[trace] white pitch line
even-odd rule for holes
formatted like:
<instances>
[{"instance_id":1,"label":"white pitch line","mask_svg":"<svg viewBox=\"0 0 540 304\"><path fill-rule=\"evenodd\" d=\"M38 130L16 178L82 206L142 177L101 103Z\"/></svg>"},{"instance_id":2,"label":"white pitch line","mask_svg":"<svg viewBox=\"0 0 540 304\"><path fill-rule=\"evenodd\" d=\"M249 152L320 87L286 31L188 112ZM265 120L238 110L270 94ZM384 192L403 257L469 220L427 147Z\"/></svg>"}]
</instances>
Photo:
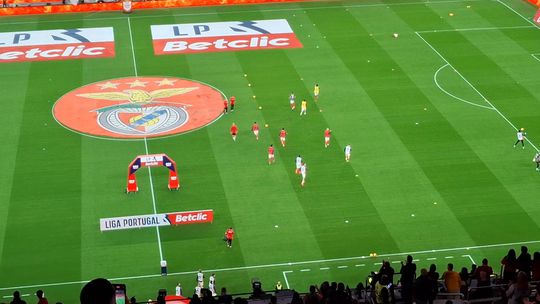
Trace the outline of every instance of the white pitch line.
<instances>
[{"instance_id":1,"label":"white pitch line","mask_svg":"<svg viewBox=\"0 0 540 304\"><path fill-rule=\"evenodd\" d=\"M402 262L400 261L393 261L390 263L394 264L398 264Z\"/></svg>"},{"instance_id":2,"label":"white pitch line","mask_svg":"<svg viewBox=\"0 0 540 304\"><path fill-rule=\"evenodd\" d=\"M446 256L443 258L447 259L451 259L455 257L453 256Z\"/></svg>"},{"instance_id":3,"label":"white pitch line","mask_svg":"<svg viewBox=\"0 0 540 304\"><path fill-rule=\"evenodd\" d=\"M429 261L433 260L437 260L437 258L433 258L435 257L431 258L427 258L426 260L431 260Z\"/></svg>"},{"instance_id":4,"label":"white pitch line","mask_svg":"<svg viewBox=\"0 0 540 304\"><path fill-rule=\"evenodd\" d=\"M284 279L287 289L290 289L290 287L287 276L287 273L291 273L294 271L284 271L282 272L283 274Z\"/></svg>"},{"instance_id":5,"label":"white pitch line","mask_svg":"<svg viewBox=\"0 0 540 304\"><path fill-rule=\"evenodd\" d=\"M2 298L13 298L13 295L9 295L7 296L2 296ZM30 294L22 294L21 297L31 296L30 295Z\"/></svg>"},{"instance_id":6,"label":"white pitch line","mask_svg":"<svg viewBox=\"0 0 540 304\"><path fill-rule=\"evenodd\" d=\"M301 269L300 272L307 272L311 271L311 269Z\"/></svg>"},{"instance_id":7,"label":"white pitch line","mask_svg":"<svg viewBox=\"0 0 540 304\"><path fill-rule=\"evenodd\" d=\"M377 266L378 265L382 265L382 263L381 262L377 262L377 263L372 264Z\"/></svg>"},{"instance_id":8,"label":"white pitch line","mask_svg":"<svg viewBox=\"0 0 540 304\"><path fill-rule=\"evenodd\" d=\"M531 24L538 29L539 29L538 25L537 25L531 20L527 18L505 3L499 0L497 0L497 2L503 5L507 8L509 9L526 21Z\"/></svg>"},{"instance_id":9,"label":"white pitch line","mask_svg":"<svg viewBox=\"0 0 540 304\"><path fill-rule=\"evenodd\" d=\"M437 50L419 33L415 31L415 34L427 44L434 52L454 70L472 89L488 104L515 130L519 129L503 114L472 84ZM529 138L526 138L526 141L530 143L533 148L538 152L539 150Z\"/></svg>"},{"instance_id":10,"label":"white pitch line","mask_svg":"<svg viewBox=\"0 0 540 304\"><path fill-rule=\"evenodd\" d=\"M341 266L337 266L338 269L341 269L348 268L348 266L343 265Z\"/></svg>"},{"instance_id":11,"label":"white pitch line","mask_svg":"<svg viewBox=\"0 0 540 304\"><path fill-rule=\"evenodd\" d=\"M540 61L540 58L538 57L540 54L531 54L531 55L535 60Z\"/></svg>"},{"instance_id":12,"label":"white pitch line","mask_svg":"<svg viewBox=\"0 0 540 304\"><path fill-rule=\"evenodd\" d=\"M287 267L300 265L335 262L367 259L372 257L360 256L348 257L329 259L313 260L306 261L256 265L216 269L207 269L206 272L218 272L237 271L255 269L259 269L279 267ZM540 240L534 240L532 241L514 242L508 243L492 244L473 246L426 250L406 252L399 253L379 254L378 257L384 257L401 256L434 253L458 251L478 249L489 248L506 247L519 245L536 244L540 243ZM49 283L44 283L40 284L6 287L0 288L0 291L32 288L81 284L87 283L90 280L82 280L80 281ZM110 281L123 281L136 279L153 278L161 277L161 274L152 274L148 275L131 276L125 277L109 278ZM169 273L168 276L190 275L195 274L199 271L195 270L193 271L177 272ZM365 266L365 264L358 264L359 266Z\"/></svg>"},{"instance_id":13,"label":"white pitch line","mask_svg":"<svg viewBox=\"0 0 540 304\"><path fill-rule=\"evenodd\" d=\"M449 64L446 64L442 66L434 73L433 79L436 85L441 91L455 99L473 106L475 106L491 110L495 110L492 108L484 105L480 105L476 103L463 99L447 91L439 84L438 79L438 75L444 68L449 66Z\"/></svg>"},{"instance_id":14,"label":"white pitch line","mask_svg":"<svg viewBox=\"0 0 540 304\"><path fill-rule=\"evenodd\" d=\"M129 35L130 41L130 45L132 57L134 71L134 75L138 78L138 70L135 53L130 17L128 16L127 20L128 24ZM154 214L157 214L156 202L153 183L152 172L150 167L148 167L151 194ZM162 248L161 241L159 226L156 226L156 232L158 243L158 248L160 257L160 261L164 260L163 252ZM148 143L147 139L145 136L144 139L145 151L147 155L149 154Z\"/></svg>"},{"instance_id":15,"label":"white pitch line","mask_svg":"<svg viewBox=\"0 0 540 304\"><path fill-rule=\"evenodd\" d=\"M322 267L318 269L322 270L328 270L331 268L327 267Z\"/></svg>"},{"instance_id":16,"label":"white pitch line","mask_svg":"<svg viewBox=\"0 0 540 304\"><path fill-rule=\"evenodd\" d=\"M466 254L468 255L462 255L462 257L468 257L474 265L475 264L476 264L475 260L471 257L473 256Z\"/></svg>"},{"instance_id":17,"label":"white pitch line","mask_svg":"<svg viewBox=\"0 0 540 304\"><path fill-rule=\"evenodd\" d=\"M490 27L470 28L464 28L450 29L432 30L416 31L419 33L432 33L451 32L456 32L477 31L498 30L514 29L535 28L537 27L533 26L508 26L506 27Z\"/></svg>"},{"instance_id":18,"label":"white pitch line","mask_svg":"<svg viewBox=\"0 0 540 304\"><path fill-rule=\"evenodd\" d=\"M273 12L301 11L314 10L338 9L351 8L377 7L386 6L396 6L429 4L463 3L464 2L479 2L485 0L450 0L448 1L438 1L434 2L418 1L405 3L373 4L342 5L300 8L268 9L250 10L240 11L236 10L230 11L199 13L173 14L168 16L176 17L189 16L202 16L206 15L229 14L256 13ZM83 18L85 17L77 19L51 20L44 20L12 22L3 22L2 25L15 25L22 24L47 23L70 22L80 22L81 20L88 21L115 20L121 20L126 17L114 17L92 18ZM128 18L138 19L149 18L163 18L163 15L148 15L146 16L128 16Z\"/></svg>"},{"instance_id":19,"label":"white pitch line","mask_svg":"<svg viewBox=\"0 0 540 304\"><path fill-rule=\"evenodd\" d=\"M365 264L356 264L355 267L361 267L365 266Z\"/></svg>"}]
</instances>

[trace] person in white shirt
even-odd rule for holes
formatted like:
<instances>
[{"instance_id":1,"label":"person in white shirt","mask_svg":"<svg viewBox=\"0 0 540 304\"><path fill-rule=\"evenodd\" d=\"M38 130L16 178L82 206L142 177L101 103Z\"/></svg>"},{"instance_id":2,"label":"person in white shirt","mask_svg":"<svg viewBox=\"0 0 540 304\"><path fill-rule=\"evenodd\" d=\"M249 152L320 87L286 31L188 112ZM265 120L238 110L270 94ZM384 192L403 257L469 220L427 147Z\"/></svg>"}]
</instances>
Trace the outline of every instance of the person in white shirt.
<instances>
[{"instance_id":1,"label":"person in white shirt","mask_svg":"<svg viewBox=\"0 0 540 304\"><path fill-rule=\"evenodd\" d=\"M202 288L204 287L204 275L202 271L202 270L199 269L198 273L197 274L197 285Z\"/></svg>"},{"instance_id":2,"label":"person in white shirt","mask_svg":"<svg viewBox=\"0 0 540 304\"><path fill-rule=\"evenodd\" d=\"M306 163L304 162L302 162L302 166L301 164L300 170L302 177L301 186L304 187L305 183L306 176L307 174L307 170Z\"/></svg>"},{"instance_id":3,"label":"person in white shirt","mask_svg":"<svg viewBox=\"0 0 540 304\"><path fill-rule=\"evenodd\" d=\"M179 282L175 289L175 295L178 296L182 296L182 288L180 283Z\"/></svg>"},{"instance_id":4,"label":"person in white shirt","mask_svg":"<svg viewBox=\"0 0 540 304\"><path fill-rule=\"evenodd\" d=\"M540 152L537 152L533 158L533 162L537 163L536 164L536 171L540 171Z\"/></svg>"},{"instance_id":5,"label":"person in white shirt","mask_svg":"<svg viewBox=\"0 0 540 304\"><path fill-rule=\"evenodd\" d=\"M295 111L295 96L293 92L291 92L290 96L289 94L289 99L291 110Z\"/></svg>"},{"instance_id":6,"label":"person in white shirt","mask_svg":"<svg viewBox=\"0 0 540 304\"><path fill-rule=\"evenodd\" d=\"M346 145L345 150L344 148L345 158L346 162L349 162L350 160L351 152L352 150L351 145Z\"/></svg>"},{"instance_id":7,"label":"person in white shirt","mask_svg":"<svg viewBox=\"0 0 540 304\"><path fill-rule=\"evenodd\" d=\"M215 274L212 274L209 279L209 289L212 294L212 296L216 296L217 294L215 290Z\"/></svg>"},{"instance_id":8,"label":"person in white shirt","mask_svg":"<svg viewBox=\"0 0 540 304\"><path fill-rule=\"evenodd\" d=\"M521 142L522 146L522 149L524 149L524 142L526 134L524 131L526 130L524 128L520 128L517 133L517 141L515 143L513 147L515 148L517 145L517 144Z\"/></svg>"},{"instance_id":9,"label":"person in white shirt","mask_svg":"<svg viewBox=\"0 0 540 304\"><path fill-rule=\"evenodd\" d=\"M202 287L200 286L196 286L195 289L195 293L199 298L201 297L201 293Z\"/></svg>"},{"instance_id":10,"label":"person in white shirt","mask_svg":"<svg viewBox=\"0 0 540 304\"><path fill-rule=\"evenodd\" d=\"M300 155L299 154L296 158L295 162L296 166L296 170L295 172L296 174L300 174L301 173L300 170L302 163L302 159Z\"/></svg>"}]
</instances>

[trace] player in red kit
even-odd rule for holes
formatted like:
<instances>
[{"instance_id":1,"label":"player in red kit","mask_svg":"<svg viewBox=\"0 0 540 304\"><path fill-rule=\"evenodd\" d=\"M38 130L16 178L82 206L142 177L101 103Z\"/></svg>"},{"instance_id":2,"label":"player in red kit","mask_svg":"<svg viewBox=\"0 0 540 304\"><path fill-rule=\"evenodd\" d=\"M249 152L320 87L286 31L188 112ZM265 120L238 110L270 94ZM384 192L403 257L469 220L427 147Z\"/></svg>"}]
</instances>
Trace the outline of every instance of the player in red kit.
<instances>
[{"instance_id":1,"label":"player in red kit","mask_svg":"<svg viewBox=\"0 0 540 304\"><path fill-rule=\"evenodd\" d=\"M235 103L235 96L231 96L230 99L230 110L231 112L234 111Z\"/></svg>"},{"instance_id":2,"label":"player in red kit","mask_svg":"<svg viewBox=\"0 0 540 304\"><path fill-rule=\"evenodd\" d=\"M227 245L227 247L231 248L232 247L232 243L234 236L234 231L231 226L230 229L229 227L225 233L225 237Z\"/></svg>"},{"instance_id":3,"label":"player in red kit","mask_svg":"<svg viewBox=\"0 0 540 304\"><path fill-rule=\"evenodd\" d=\"M227 114L228 110L228 102L225 98L224 103L224 108L223 113L226 114Z\"/></svg>"},{"instance_id":4,"label":"player in red kit","mask_svg":"<svg viewBox=\"0 0 540 304\"><path fill-rule=\"evenodd\" d=\"M253 133L256 137L256 140L259 140L259 127L257 123L255 121L253 125L252 125L251 129Z\"/></svg>"},{"instance_id":5,"label":"player in red kit","mask_svg":"<svg viewBox=\"0 0 540 304\"><path fill-rule=\"evenodd\" d=\"M270 164L274 162L275 162L275 157L274 152L275 154L275 149L272 144L271 144L268 149L268 164Z\"/></svg>"},{"instance_id":6,"label":"player in red kit","mask_svg":"<svg viewBox=\"0 0 540 304\"><path fill-rule=\"evenodd\" d=\"M325 148L327 148L330 144L331 130L329 128L325 128L327 129L324 131L325 144Z\"/></svg>"},{"instance_id":7,"label":"player in red kit","mask_svg":"<svg viewBox=\"0 0 540 304\"><path fill-rule=\"evenodd\" d=\"M280 141L283 147L285 147L286 141L286 137L287 133L285 129L283 127L280 132Z\"/></svg>"},{"instance_id":8,"label":"player in red kit","mask_svg":"<svg viewBox=\"0 0 540 304\"><path fill-rule=\"evenodd\" d=\"M230 129L230 132L233 140L236 141L237 131L238 133L238 127L234 124L236 123L232 123L232 125Z\"/></svg>"}]
</instances>

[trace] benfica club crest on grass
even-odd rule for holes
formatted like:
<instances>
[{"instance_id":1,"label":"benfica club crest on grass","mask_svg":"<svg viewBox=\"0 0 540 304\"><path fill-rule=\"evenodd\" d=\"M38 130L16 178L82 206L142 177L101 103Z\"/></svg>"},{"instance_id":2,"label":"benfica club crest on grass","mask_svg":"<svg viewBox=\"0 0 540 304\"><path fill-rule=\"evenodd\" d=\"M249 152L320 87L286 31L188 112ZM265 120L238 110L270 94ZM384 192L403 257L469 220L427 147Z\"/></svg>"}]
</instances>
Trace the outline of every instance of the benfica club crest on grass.
<instances>
[{"instance_id":1,"label":"benfica club crest on grass","mask_svg":"<svg viewBox=\"0 0 540 304\"><path fill-rule=\"evenodd\" d=\"M138 139L165 136L177 134L203 127L220 117L224 98L223 94L216 89L200 82L177 78L151 77L131 77L108 80L83 86L64 95L56 102L53 108L53 115L59 123L71 130L93 136L126 139Z\"/></svg>"}]
</instances>

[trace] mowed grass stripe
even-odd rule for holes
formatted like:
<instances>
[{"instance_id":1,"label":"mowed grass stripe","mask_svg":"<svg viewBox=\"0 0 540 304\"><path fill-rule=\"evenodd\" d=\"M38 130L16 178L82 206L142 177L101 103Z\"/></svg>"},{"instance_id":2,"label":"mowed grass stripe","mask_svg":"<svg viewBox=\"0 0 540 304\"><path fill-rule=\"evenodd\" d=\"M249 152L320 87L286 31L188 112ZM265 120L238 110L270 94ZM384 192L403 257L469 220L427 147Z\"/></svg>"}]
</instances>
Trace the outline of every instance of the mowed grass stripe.
<instances>
[{"instance_id":1,"label":"mowed grass stripe","mask_svg":"<svg viewBox=\"0 0 540 304\"><path fill-rule=\"evenodd\" d=\"M512 240L518 230L520 235L534 235L535 224L476 155L441 114L433 112L433 117L420 128L413 124L411 120L417 116L416 109L429 102L425 96L414 84L406 74L399 70L394 72L390 82L386 72L369 74L361 73L363 64L344 50L359 49L354 40L345 40L329 38L336 52L349 67L385 116L424 171L438 191L448 203L454 213L474 241L482 244L488 240ZM512 225L513 231L500 231L496 238L489 236L493 228L491 223L485 223L481 219L488 215L496 222L505 220L507 216L499 211L503 206L519 219L521 223ZM348 14L337 12L334 17L342 21L341 25L366 35L369 34ZM378 53L381 61L379 68L387 70L396 64L377 43L370 43L369 47ZM319 22L319 28L330 38L332 31L340 30L333 25L327 22ZM432 157L443 150L449 157L443 160ZM431 138L434 132L439 136L429 144L425 142L427 138ZM380 90L378 86L382 82L387 84L386 90ZM484 188L482 192L475 191L480 186ZM316 12L307 12L311 17ZM476 206L471 211L470 206Z\"/></svg>"},{"instance_id":2,"label":"mowed grass stripe","mask_svg":"<svg viewBox=\"0 0 540 304\"><path fill-rule=\"evenodd\" d=\"M112 277L130 276L156 272L159 261L159 253L155 228L114 231L103 233L99 230L99 219L120 216L149 214L153 213L151 193L147 169L141 169L137 174L140 193L133 195L125 195L127 166L138 154L146 154L143 141L110 140L92 138L82 135L82 166L81 170L82 188L82 206L81 237L83 241L81 254L82 280L103 276ZM134 76L127 22L127 18L123 20L109 21L85 21L85 27L113 26L115 34L116 56L112 58L83 60L81 86L100 81L121 77ZM136 252L137 254L125 255L124 252ZM118 91L124 90L126 86L118 88ZM73 295L76 300L76 291Z\"/></svg>"},{"instance_id":3,"label":"mowed grass stripe","mask_svg":"<svg viewBox=\"0 0 540 304\"><path fill-rule=\"evenodd\" d=\"M270 125L270 132L276 140L280 129L284 126L288 131L287 148L278 147L280 159L288 163L288 175L310 223L313 232L325 257L341 256L345 252L367 252L368 248L395 248L392 239L381 226L381 221L352 169L344 160L342 151L336 144L325 150L323 139L323 131L328 126L313 99L311 91L314 84L303 82L286 53L309 53L309 49L292 49L285 51L245 52L236 53L239 59L254 86L253 89L258 101L264 108L263 112L265 119ZM294 173L294 159L299 153L306 160L308 167L308 177L305 189L300 187L300 177ZM370 239L370 245L362 244L367 238L368 227L380 227L377 239ZM287 98L291 91L296 92L298 105L296 111L290 111ZM299 117L299 104L303 97L308 101L308 116ZM267 71L273 70L273 77L267 77ZM312 62L314 69L318 62ZM324 83L324 77L317 82ZM351 247L351 243L356 245Z\"/></svg>"},{"instance_id":4,"label":"mowed grass stripe","mask_svg":"<svg viewBox=\"0 0 540 304\"><path fill-rule=\"evenodd\" d=\"M31 63L1 63L0 76L2 80L0 83L0 90L5 101L2 105L5 113L10 113L2 118L6 129L0 135L0 141L4 143L11 143L2 145L2 150L3 160L0 164L0 196L0 215L0 258L6 243L4 238L7 227L8 212L12 186L19 141L22 122L24 104L30 71ZM13 26L4 26L3 31L15 31L18 29ZM36 28L35 24L27 26L25 30L32 30ZM0 283L2 282L2 278L0 278Z\"/></svg>"},{"instance_id":5,"label":"mowed grass stripe","mask_svg":"<svg viewBox=\"0 0 540 304\"><path fill-rule=\"evenodd\" d=\"M223 233L228 226L234 226L227 203L219 173L207 130L204 128L193 132L175 137L151 140L148 141L149 153L166 153L177 162L181 187L180 192L170 192L166 190L167 172L162 170L152 170L154 182L158 212L186 211L191 210L214 209L216 216L214 222L210 224L177 227L161 229L164 254L169 263L171 271L189 271L195 268L211 268L244 265L243 257L240 250L231 251L227 252L222 239ZM151 44L150 25L154 23L150 20L132 20L132 25L137 61L139 68L139 75L166 75L194 79L185 56L154 56L152 47L146 47ZM174 24L176 20L169 16L160 20L165 24ZM201 81L205 79L195 79Z\"/></svg>"},{"instance_id":6,"label":"mowed grass stripe","mask_svg":"<svg viewBox=\"0 0 540 304\"><path fill-rule=\"evenodd\" d=\"M253 99L254 92L247 85L253 75L249 74L247 78L243 76L244 72L234 52L186 55L195 79L203 79L221 89L229 96L236 95L237 101L235 112L226 115L208 128L212 146L218 163L228 203L231 209L240 246L246 257L246 265L262 263L276 263L290 260L292 251L299 254L294 259L318 259L322 257L303 214L302 209L293 205L296 197L287 177L283 161L278 155L277 165L269 167L266 162L268 145L276 141L264 126L265 122L261 113L257 108L259 97ZM229 128L233 121L240 127L238 142L233 142L229 134ZM257 142L250 130L253 121L258 121L261 128L261 139ZM250 20L250 16L234 15L235 20ZM288 248L288 250L273 251L268 249L275 248ZM204 21L219 21L219 19L209 18ZM299 235L303 236L302 240L297 239ZM272 181L279 181L278 185Z\"/></svg>"},{"instance_id":7,"label":"mowed grass stripe","mask_svg":"<svg viewBox=\"0 0 540 304\"><path fill-rule=\"evenodd\" d=\"M63 280L80 279L80 255L81 247L80 232L80 194L81 186L80 173L81 149L80 137L75 134L65 135L65 130L55 123L51 115L52 97L56 96L80 83L80 61L49 61L32 63L29 73L27 92L25 97L17 155L10 200L6 234L4 239L8 246L4 248L0 272L11 274L3 279L6 285L27 284L29 277L37 281L48 281L51 276ZM53 271L44 265L63 265ZM65 71L64 73L50 74L52 69ZM62 248L62 255L56 250L50 248ZM38 29L50 28L51 24L46 27L39 26ZM82 26L81 22L73 26Z\"/></svg>"},{"instance_id":8,"label":"mowed grass stripe","mask_svg":"<svg viewBox=\"0 0 540 304\"><path fill-rule=\"evenodd\" d=\"M354 149L351 163L382 219L401 251L414 250L425 247L426 240L434 247L460 246L469 241L464 230L456 234L456 228L439 227L441 222L446 222L448 227L456 227L459 221L446 215L450 212L442 199L394 131L349 69L334 52L328 43L325 35L318 32L316 19L312 20L303 14L294 19L295 28L300 30L298 33L305 42L306 48L310 48L310 54L296 54L290 51L289 56L299 72L307 79L321 77L325 80L322 91L323 95L318 105L324 109L323 115L333 130L335 140L343 146L350 142ZM386 28L379 23L380 18L391 19L393 14L384 7L375 7L367 9L348 10L352 14L358 13L358 19L380 31ZM417 227L418 219L410 216L414 214L420 218L429 211L430 221L424 224L435 229L423 229L412 234L402 227ZM366 61L371 60L375 65L378 60L377 55L369 56L365 50L360 52L354 50L356 55L366 62L366 68L361 70L366 73L373 72ZM355 37L360 45L364 44L364 40L371 40L382 35ZM314 71L309 62L316 62L318 66ZM440 234L448 235L445 239L440 239ZM418 108L421 114L426 115L422 108ZM323 77L321 75L331 75L334 77ZM341 33L333 33L339 37Z\"/></svg>"}]
</instances>

